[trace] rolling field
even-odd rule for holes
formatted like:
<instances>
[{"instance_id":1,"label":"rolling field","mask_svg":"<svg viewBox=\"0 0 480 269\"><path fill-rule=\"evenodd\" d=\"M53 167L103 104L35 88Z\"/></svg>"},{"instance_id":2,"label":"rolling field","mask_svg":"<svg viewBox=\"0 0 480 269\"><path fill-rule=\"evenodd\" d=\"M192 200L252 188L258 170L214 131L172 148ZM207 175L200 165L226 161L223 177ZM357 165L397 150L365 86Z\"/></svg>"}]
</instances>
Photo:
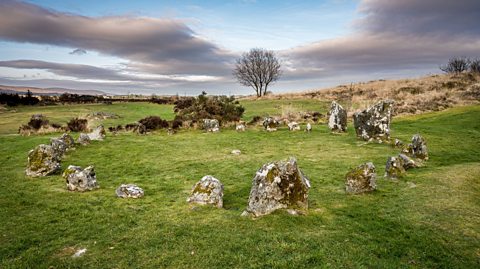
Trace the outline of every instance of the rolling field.
<instances>
[{"instance_id":1,"label":"rolling field","mask_svg":"<svg viewBox=\"0 0 480 269\"><path fill-rule=\"evenodd\" d=\"M108 134L104 142L95 141L87 146L77 145L62 162L62 170L71 164L81 166L94 165L100 189L83 193L66 191L64 180L60 175L32 179L25 176L28 151L58 134L23 137L16 134L18 127L26 123L32 114L43 113L53 122L64 124L71 118L95 111L115 112L122 118L101 121L106 127L133 122L149 115L157 115L169 120L174 117L172 106L141 103L36 107L20 107L0 113L0 268L480 268L480 106L456 107L444 111L392 119L392 136L407 142L417 132L427 139L430 158L425 167L408 171L406 176L397 181L385 180L383 176L386 158L398 154L398 150L384 144L366 143L356 139L351 122L347 134L331 134L325 124L314 124L312 133L289 132L285 125L276 132L268 133L257 127L250 127L245 133L238 133L231 128L215 134L194 130L182 130L172 137L161 131L142 136L131 133ZM300 167L310 179L312 186L309 193L309 213L304 216L293 216L281 211L256 219L240 217L246 207L252 181L256 171L265 163L295 156ZM280 114L285 110L327 112L328 104L313 100L265 100L261 101L241 101L246 109L244 119L249 120L255 115ZM224 209L188 205L186 200L193 185L205 175L213 175L225 184ZM378 173L377 192L361 195L346 195L344 191L344 176L351 168L368 161L374 162ZM115 190L121 183L134 183L145 189L145 197L137 200L115 198ZM72 258L73 252L82 248L88 249L82 257ZM241 149L239 157L229 153L234 149ZM71 133L76 140L79 133Z\"/></svg>"}]
</instances>

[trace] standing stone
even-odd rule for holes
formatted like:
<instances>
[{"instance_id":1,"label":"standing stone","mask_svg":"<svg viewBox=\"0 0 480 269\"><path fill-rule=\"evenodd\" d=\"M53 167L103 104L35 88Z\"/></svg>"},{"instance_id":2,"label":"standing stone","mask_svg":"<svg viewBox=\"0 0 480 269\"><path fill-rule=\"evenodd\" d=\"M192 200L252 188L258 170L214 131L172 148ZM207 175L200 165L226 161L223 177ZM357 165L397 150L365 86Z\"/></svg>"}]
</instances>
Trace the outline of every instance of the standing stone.
<instances>
[{"instance_id":1,"label":"standing stone","mask_svg":"<svg viewBox=\"0 0 480 269\"><path fill-rule=\"evenodd\" d=\"M347 130L347 112L341 105L334 101L332 101L329 113L328 112L329 116L328 126L332 132L346 132Z\"/></svg>"},{"instance_id":2,"label":"standing stone","mask_svg":"<svg viewBox=\"0 0 480 269\"><path fill-rule=\"evenodd\" d=\"M264 129L270 132L275 131L277 131L278 125L279 127L279 122L275 119L271 117L265 117L263 123Z\"/></svg>"},{"instance_id":3,"label":"standing stone","mask_svg":"<svg viewBox=\"0 0 480 269\"><path fill-rule=\"evenodd\" d=\"M301 130L301 129L298 123L296 122L290 122L289 124L288 122L288 127L290 131L297 131Z\"/></svg>"},{"instance_id":4,"label":"standing stone","mask_svg":"<svg viewBox=\"0 0 480 269\"><path fill-rule=\"evenodd\" d=\"M143 189L142 189L136 185L132 184L122 184L116 189L116 193L117 197L124 198L140 198L144 196L144 192Z\"/></svg>"},{"instance_id":5,"label":"standing stone","mask_svg":"<svg viewBox=\"0 0 480 269\"><path fill-rule=\"evenodd\" d=\"M387 178L393 179L397 179L405 174L405 169L403 163L403 159L402 159L398 157L389 157L387 160L385 169L385 173L384 177Z\"/></svg>"},{"instance_id":6,"label":"standing stone","mask_svg":"<svg viewBox=\"0 0 480 269\"><path fill-rule=\"evenodd\" d=\"M74 147L74 139L68 134L64 133L61 137L55 138L51 138L51 145L57 155L58 159L61 159L68 150Z\"/></svg>"},{"instance_id":7,"label":"standing stone","mask_svg":"<svg viewBox=\"0 0 480 269\"><path fill-rule=\"evenodd\" d=\"M376 139L380 141L388 140L390 136L390 125L392 116L394 101L390 100L385 100L379 102L373 106L361 112L355 113L353 117L355 130L356 130L356 135L366 141Z\"/></svg>"},{"instance_id":8,"label":"standing stone","mask_svg":"<svg viewBox=\"0 0 480 269\"><path fill-rule=\"evenodd\" d=\"M88 135L84 133L80 133L80 135L78 139L77 140L78 143L82 145L86 145L90 144L90 140L91 141L89 136Z\"/></svg>"},{"instance_id":9,"label":"standing stone","mask_svg":"<svg viewBox=\"0 0 480 269\"><path fill-rule=\"evenodd\" d=\"M213 205L219 208L223 208L223 193L224 187L222 183L217 179L210 175L206 175L198 182L193 186L192 190L187 202L192 203L206 205Z\"/></svg>"},{"instance_id":10,"label":"standing stone","mask_svg":"<svg viewBox=\"0 0 480 269\"><path fill-rule=\"evenodd\" d=\"M220 127L219 122L217 119L204 119L203 122L203 129L208 132L218 132L220 131Z\"/></svg>"},{"instance_id":11,"label":"standing stone","mask_svg":"<svg viewBox=\"0 0 480 269\"><path fill-rule=\"evenodd\" d=\"M58 160L58 155L52 146L50 145L41 144L34 149L29 152L28 157L28 165L26 171L26 175L30 177L41 177L49 175L59 171L60 167L59 158Z\"/></svg>"},{"instance_id":12,"label":"standing stone","mask_svg":"<svg viewBox=\"0 0 480 269\"><path fill-rule=\"evenodd\" d=\"M70 165L64 172L62 176L66 179L67 189L71 191L77 191L81 192L94 190L99 187L96 180L96 175L94 170L94 166L89 166L82 170L82 167Z\"/></svg>"},{"instance_id":13,"label":"standing stone","mask_svg":"<svg viewBox=\"0 0 480 269\"><path fill-rule=\"evenodd\" d=\"M375 167L372 162L368 162L357 167L353 169L348 173L346 175L346 179L345 183L346 187L346 192L352 194L356 194L373 191L376 189L376 178Z\"/></svg>"},{"instance_id":14,"label":"standing stone","mask_svg":"<svg viewBox=\"0 0 480 269\"><path fill-rule=\"evenodd\" d=\"M312 131L312 127L310 123L307 123L306 127L305 132L311 132Z\"/></svg>"},{"instance_id":15,"label":"standing stone","mask_svg":"<svg viewBox=\"0 0 480 269\"><path fill-rule=\"evenodd\" d=\"M308 191L310 187L310 183L308 179L298 167L295 157L285 161L280 161L268 163L262 166L257 172L253 180L247 208L242 215L252 215L256 217L269 214L278 209L291 209L308 210Z\"/></svg>"},{"instance_id":16,"label":"standing stone","mask_svg":"<svg viewBox=\"0 0 480 269\"><path fill-rule=\"evenodd\" d=\"M96 128L90 133L88 135L91 141L92 140L96 140L101 141L105 138L106 134L106 132L102 124Z\"/></svg>"},{"instance_id":17,"label":"standing stone","mask_svg":"<svg viewBox=\"0 0 480 269\"><path fill-rule=\"evenodd\" d=\"M405 170L407 170L411 168L415 168L418 167L418 164L412 159L406 155L404 154L400 154L399 153L398 158L401 159L402 164Z\"/></svg>"},{"instance_id":18,"label":"standing stone","mask_svg":"<svg viewBox=\"0 0 480 269\"><path fill-rule=\"evenodd\" d=\"M412 143L410 144L405 148L404 148L403 152L419 160L424 161L428 160L428 152L426 140L421 136L419 134L415 134L412 138Z\"/></svg>"}]
</instances>

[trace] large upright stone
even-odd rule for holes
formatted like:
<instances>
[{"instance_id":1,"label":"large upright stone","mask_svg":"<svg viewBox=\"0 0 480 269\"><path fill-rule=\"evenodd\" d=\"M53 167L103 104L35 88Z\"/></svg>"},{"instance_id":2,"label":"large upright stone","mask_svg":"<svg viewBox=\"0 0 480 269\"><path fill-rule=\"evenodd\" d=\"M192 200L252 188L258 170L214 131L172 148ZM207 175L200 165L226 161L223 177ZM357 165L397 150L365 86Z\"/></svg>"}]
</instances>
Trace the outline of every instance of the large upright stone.
<instances>
[{"instance_id":1,"label":"large upright stone","mask_svg":"<svg viewBox=\"0 0 480 269\"><path fill-rule=\"evenodd\" d=\"M223 208L223 193L224 187L222 183L217 179L212 176L208 175L205 176L198 182L193 186L192 190L187 202L192 203L206 205L213 205L219 208Z\"/></svg>"},{"instance_id":2,"label":"large upright stone","mask_svg":"<svg viewBox=\"0 0 480 269\"><path fill-rule=\"evenodd\" d=\"M270 131L268 132L276 131L279 125L279 122L275 119L271 117L265 117L263 123L263 127L264 125L265 130Z\"/></svg>"},{"instance_id":3,"label":"large upright stone","mask_svg":"<svg viewBox=\"0 0 480 269\"><path fill-rule=\"evenodd\" d=\"M105 138L106 134L106 132L103 126L104 125L100 125L96 128L90 133L88 135L91 141L92 140L97 140L101 141Z\"/></svg>"},{"instance_id":4,"label":"large upright stone","mask_svg":"<svg viewBox=\"0 0 480 269\"><path fill-rule=\"evenodd\" d=\"M64 133L61 137L53 138L51 138L51 145L57 155L58 159L61 159L68 150L73 148L74 146L74 141L73 137L68 134Z\"/></svg>"},{"instance_id":5,"label":"large upright stone","mask_svg":"<svg viewBox=\"0 0 480 269\"><path fill-rule=\"evenodd\" d=\"M28 157L28 165L26 171L26 175L30 177L40 177L49 175L59 171L60 167L59 158L58 160L58 155L52 146L50 145L41 144L34 149L29 152Z\"/></svg>"},{"instance_id":6,"label":"large upright stone","mask_svg":"<svg viewBox=\"0 0 480 269\"><path fill-rule=\"evenodd\" d=\"M99 187L96 180L96 175L94 170L94 166L89 166L84 169L78 166L71 165L64 171L63 176L66 180L66 185L68 190L73 191L77 191L81 192L94 190Z\"/></svg>"},{"instance_id":7,"label":"large upright stone","mask_svg":"<svg viewBox=\"0 0 480 269\"><path fill-rule=\"evenodd\" d=\"M367 141L375 139L382 141L390 139L390 125L392 116L394 101L390 100L385 100L379 102L373 106L361 112L354 113L353 119L357 137L359 137Z\"/></svg>"},{"instance_id":8,"label":"large upright stone","mask_svg":"<svg viewBox=\"0 0 480 269\"><path fill-rule=\"evenodd\" d=\"M334 101L332 101L329 113L328 112L329 116L328 126L332 132L346 132L347 128L347 112L341 105Z\"/></svg>"},{"instance_id":9,"label":"large upright stone","mask_svg":"<svg viewBox=\"0 0 480 269\"><path fill-rule=\"evenodd\" d=\"M218 132L220 131L220 127L219 122L217 119L204 119L203 122L203 129L208 132Z\"/></svg>"},{"instance_id":10,"label":"large upright stone","mask_svg":"<svg viewBox=\"0 0 480 269\"><path fill-rule=\"evenodd\" d=\"M356 194L373 191L376 189L376 179L375 166L370 162L361 165L353 169L346 174L345 187L346 185L346 192L352 194Z\"/></svg>"},{"instance_id":11,"label":"large upright stone","mask_svg":"<svg viewBox=\"0 0 480 269\"><path fill-rule=\"evenodd\" d=\"M257 172L252 182L252 186L246 211L241 215L252 215L256 217L269 214L278 209L288 209L308 210L308 191L310 187L310 183L308 179L298 167L295 157L285 161L280 161L268 163L262 166Z\"/></svg>"},{"instance_id":12,"label":"large upright stone","mask_svg":"<svg viewBox=\"0 0 480 269\"><path fill-rule=\"evenodd\" d=\"M412 143L407 146L403 149L403 152L418 160L424 161L428 160L428 152L426 140L420 135L419 134L415 134L412 138Z\"/></svg>"}]
</instances>

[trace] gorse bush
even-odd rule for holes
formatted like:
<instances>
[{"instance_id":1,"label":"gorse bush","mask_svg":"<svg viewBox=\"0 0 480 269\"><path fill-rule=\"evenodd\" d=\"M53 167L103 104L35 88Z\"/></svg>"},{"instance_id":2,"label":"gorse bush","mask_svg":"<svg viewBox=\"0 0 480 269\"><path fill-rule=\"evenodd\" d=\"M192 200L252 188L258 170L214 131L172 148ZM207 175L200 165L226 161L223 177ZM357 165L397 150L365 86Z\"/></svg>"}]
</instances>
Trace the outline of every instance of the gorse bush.
<instances>
[{"instance_id":1,"label":"gorse bush","mask_svg":"<svg viewBox=\"0 0 480 269\"><path fill-rule=\"evenodd\" d=\"M33 115L27 124L29 127L35 130L37 130L41 128L42 126L46 126L49 124L49 120L44 116L40 114L36 114L34 115Z\"/></svg>"},{"instance_id":2,"label":"gorse bush","mask_svg":"<svg viewBox=\"0 0 480 269\"><path fill-rule=\"evenodd\" d=\"M88 131L88 126L87 128L88 120L86 119L72 118L67 124L67 130L74 132L84 132Z\"/></svg>"},{"instance_id":3,"label":"gorse bush","mask_svg":"<svg viewBox=\"0 0 480 269\"><path fill-rule=\"evenodd\" d=\"M209 96L204 92L196 98L190 98L179 100L175 103L174 110L177 115L176 120L197 122L206 119L216 119L220 122L226 122L239 121L245 110L233 96L229 97L225 96Z\"/></svg>"},{"instance_id":4,"label":"gorse bush","mask_svg":"<svg viewBox=\"0 0 480 269\"><path fill-rule=\"evenodd\" d=\"M150 116L139 120L139 121L140 124L144 125L147 131L150 131L160 129L169 128L169 122L166 120L164 120L157 116Z\"/></svg>"}]
</instances>

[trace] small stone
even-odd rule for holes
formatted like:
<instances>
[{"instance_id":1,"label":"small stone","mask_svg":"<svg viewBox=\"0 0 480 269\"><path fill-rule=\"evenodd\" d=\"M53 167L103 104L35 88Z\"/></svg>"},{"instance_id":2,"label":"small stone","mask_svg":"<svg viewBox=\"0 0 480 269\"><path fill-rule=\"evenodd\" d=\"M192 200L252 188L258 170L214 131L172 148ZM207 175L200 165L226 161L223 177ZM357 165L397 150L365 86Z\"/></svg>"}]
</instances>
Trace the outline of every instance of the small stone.
<instances>
[{"instance_id":1,"label":"small stone","mask_svg":"<svg viewBox=\"0 0 480 269\"><path fill-rule=\"evenodd\" d=\"M279 209L295 209L308 210L308 191L310 187L310 182L308 179L298 167L295 157L285 161L280 161L268 163L262 166L257 172L252 182L252 186L246 211L256 217L269 214Z\"/></svg>"},{"instance_id":2,"label":"small stone","mask_svg":"<svg viewBox=\"0 0 480 269\"><path fill-rule=\"evenodd\" d=\"M193 186L192 190L187 202L196 204L207 205L213 205L219 208L223 208L223 193L224 187L222 183L217 179L210 175L206 175L198 182Z\"/></svg>"},{"instance_id":3,"label":"small stone","mask_svg":"<svg viewBox=\"0 0 480 269\"><path fill-rule=\"evenodd\" d=\"M376 188L376 178L375 167L372 162L368 162L357 167L353 169L348 173L346 175L346 179L345 184L346 188L346 192L352 194L357 194L361 193L374 191Z\"/></svg>"},{"instance_id":4,"label":"small stone","mask_svg":"<svg viewBox=\"0 0 480 269\"><path fill-rule=\"evenodd\" d=\"M305 132L311 132L312 130L312 125L309 123L307 123L306 127Z\"/></svg>"},{"instance_id":5,"label":"small stone","mask_svg":"<svg viewBox=\"0 0 480 269\"><path fill-rule=\"evenodd\" d=\"M78 140L77 138L77 143L78 143L82 145L86 145L90 144L90 140L91 141L89 136L88 135L84 133L80 133Z\"/></svg>"},{"instance_id":6,"label":"small stone","mask_svg":"<svg viewBox=\"0 0 480 269\"><path fill-rule=\"evenodd\" d=\"M204 119L203 122L203 129L208 132L218 132L220 131L220 127L219 122L217 119Z\"/></svg>"},{"instance_id":7,"label":"small stone","mask_svg":"<svg viewBox=\"0 0 480 269\"><path fill-rule=\"evenodd\" d=\"M297 131L301 130L301 129L298 123L296 122L290 122L289 124L288 122L288 127L290 131Z\"/></svg>"},{"instance_id":8,"label":"small stone","mask_svg":"<svg viewBox=\"0 0 480 269\"><path fill-rule=\"evenodd\" d=\"M237 149L234 150L233 151L232 149L231 154L236 155L240 155L241 153L241 151Z\"/></svg>"},{"instance_id":9,"label":"small stone","mask_svg":"<svg viewBox=\"0 0 480 269\"><path fill-rule=\"evenodd\" d=\"M389 157L387 160L386 164L385 173L385 178L393 179L397 179L405 174L405 169L403 163L403 159L396 157Z\"/></svg>"},{"instance_id":10,"label":"small stone","mask_svg":"<svg viewBox=\"0 0 480 269\"><path fill-rule=\"evenodd\" d=\"M270 132L277 131L278 125L279 127L279 122L275 119L271 117L266 117L265 119L264 117L263 125L266 131Z\"/></svg>"},{"instance_id":11,"label":"small stone","mask_svg":"<svg viewBox=\"0 0 480 269\"><path fill-rule=\"evenodd\" d=\"M398 159L400 159L404 169L407 170L411 168L415 168L418 167L417 163L412 159L406 155L404 154L399 154L398 157Z\"/></svg>"},{"instance_id":12,"label":"small stone","mask_svg":"<svg viewBox=\"0 0 480 269\"><path fill-rule=\"evenodd\" d=\"M90 133L89 132L88 136L90 139L91 140L96 140L100 141L104 140L104 139L106 135L105 129L104 129L103 125L101 125L96 128Z\"/></svg>"},{"instance_id":13,"label":"small stone","mask_svg":"<svg viewBox=\"0 0 480 269\"><path fill-rule=\"evenodd\" d=\"M379 102L373 106L361 112L358 112L353 115L354 125L357 137L361 138L366 141L369 141L375 139L379 141L384 141L389 140L390 136L390 125L392 117L394 101L390 100L385 100Z\"/></svg>"},{"instance_id":14,"label":"small stone","mask_svg":"<svg viewBox=\"0 0 480 269\"><path fill-rule=\"evenodd\" d=\"M86 253L87 249L85 248L81 249L79 249L79 250L75 252L76 253L72 255L72 258L77 258L82 256Z\"/></svg>"},{"instance_id":15,"label":"small stone","mask_svg":"<svg viewBox=\"0 0 480 269\"><path fill-rule=\"evenodd\" d=\"M241 132L245 131L246 129L246 127L244 123L240 123L236 125L236 131Z\"/></svg>"},{"instance_id":16,"label":"small stone","mask_svg":"<svg viewBox=\"0 0 480 269\"><path fill-rule=\"evenodd\" d=\"M90 191L99 188L96 179L96 175L94 171L94 166L89 166L82 170L81 166L75 166L71 165L64 171L63 176L66 180L67 189L71 191L80 191L78 192Z\"/></svg>"},{"instance_id":17,"label":"small stone","mask_svg":"<svg viewBox=\"0 0 480 269\"><path fill-rule=\"evenodd\" d=\"M132 184L122 184L116 189L116 193L117 197L124 198L140 198L144 196L144 192L143 189L142 189L136 185Z\"/></svg>"},{"instance_id":18,"label":"small stone","mask_svg":"<svg viewBox=\"0 0 480 269\"><path fill-rule=\"evenodd\" d=\"M27 168L25 172L27 176L32 177L41 177L53 174L60 170L60 162L58 154L52 146L50 145L41 144L32 150L28 153L28 164Z\"/></svg>"},{"instance_id":19,"label":"small stone","mask_svg":"<svg viewBox=\"0 0 480 269\"><path fill-rule=\"evenodd\" d=\"M346 132L347 130L347 112L341 105L334 101L332 101L329 113L328 112L329 117L328 126L332 132Z\"/></svg>"},{"instance_id":20,"label":"small stone","mask_svg":"<svg viewBox=\"0 0 480 269\"><path fill-rule=\"evenodd\" d=\"M408 187L411 188L415 188L416 186L416 184L412 182L407 182Z\"/></svg>"},{"instance_id":21,"label":"small stone","mask_svg":"<svg viewBox=\"0 0 480 269\"><path fill-rule=\"evenodd\" d=\"M419 134L415 134L412 138L412 143L405 147L402 151L404 153L416 159L421 161L425 161L428 160L428 152L426 140L420 135Z\"/></svg>"}]
</instances>

